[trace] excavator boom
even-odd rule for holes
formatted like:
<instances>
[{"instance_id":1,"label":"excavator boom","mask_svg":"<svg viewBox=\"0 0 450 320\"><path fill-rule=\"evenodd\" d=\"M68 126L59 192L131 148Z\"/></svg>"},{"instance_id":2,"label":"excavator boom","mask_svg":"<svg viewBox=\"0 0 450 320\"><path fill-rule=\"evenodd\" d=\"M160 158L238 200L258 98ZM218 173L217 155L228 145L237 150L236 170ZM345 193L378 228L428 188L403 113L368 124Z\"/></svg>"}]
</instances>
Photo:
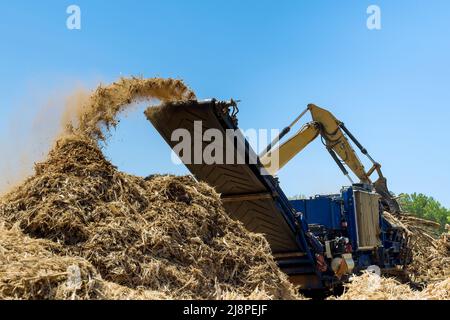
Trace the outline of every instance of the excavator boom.
<instances>
[{"instance_id":1,"label":"excavator boom","mask_svg":"<svg viewBox=\"0 0 450 320\"><path fill-rule=\"evenodd\" d=\"M328 111L315 105L311 104L307 106L311 113L313 120L320 124L320 133L326 145L327 150L335 152L339 157L352 171L360 180L363 183L371 183L370 179L367 175L364 166L342 131L339 126L341 122L337 119Z\"/></svg>"},{"instance_id":2,"label":"excavator boom","mask_svg":"<svg viewBox=\"0 0 450 320\"><path fill-rule=\"evenodd\" d=\"M281 147L267 153L260 159L263 164L271 164L273 160L272 158L273 154L278 156L278 168L275 166L266 166L267 171L272 175L275 175L277 171L283 167L294 157L299 153L311 142L316 139L320 132L319 123L311 122L304 125L297 133L284 143Z\"/></svg>"},{"instance_id":3,"label":"excavator boom","mask_svg":"<svg viewBox=\"0 0 450 320\"><path fill-rule=\"evenodd\" d=\"M400 213L400 208L397 202L392 196L388 189L386 180L381 171L381 165L373 160L367 151L342 123L330 112L311 103L307 108L312 115L313 121L303 126L296 134L276 148L268 148L263 156L261 156L262 163L266 166L268 172L273 175L299 153L320 134L321 137L329 153L343 172L349 179L353 183L343 163L359 178L360 183L372 185L381 197L382 202L388 211L392 213ZM365 168L346 136L350 138L365 156L366 155L372 162L373 166L370 170L366 172ZM374 182L369 178L374 171L377 171L379 178ZM278 158L278 167L271 165L271 159L276 155ZM283 136L289 131L293 124L283 130ZM294 123L298 121L300 117L298 117ZM304 111L301 116L305 114Z\"/></svg>"}]
</instances>

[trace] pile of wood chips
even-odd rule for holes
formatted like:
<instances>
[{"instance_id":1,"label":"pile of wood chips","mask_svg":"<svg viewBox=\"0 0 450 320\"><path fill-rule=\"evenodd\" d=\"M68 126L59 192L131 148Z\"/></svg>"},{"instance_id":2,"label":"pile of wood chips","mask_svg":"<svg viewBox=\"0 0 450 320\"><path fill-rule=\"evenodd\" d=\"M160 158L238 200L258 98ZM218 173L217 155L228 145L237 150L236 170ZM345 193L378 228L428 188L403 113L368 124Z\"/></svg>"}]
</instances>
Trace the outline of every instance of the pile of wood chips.
<instances>
[{"instance_id":1,"label":"pile of wood chips","mask_svg":"<svg viewBox=\"0 0 450 320\"><path fill-rule=\"evenodd\" d=\"M155 99L163 100L192 98L193 94L178 80L132 78L122 80L108 87L101 87L94 93L87 105L81 106L66 135L59 139L45 161L35 166L35 174L0 200L0 299L250 299L293 299L301 298L274 261L268 244L263 236L248 232L242 224L229 218L222 207L219 195L210 187L189 177L157 176L145 179L120 172L103 156L97 140L104 139L102 128L116 125L115 115L132 102L141 99Z\"/></svg>"},{"instance_id":2,"label":"pile of wood chips","mask_svg":"<svg viewBox=\"0 0 450 320\"><path fill-rule=\"evenodd\" d=\"M433 222L417 218L407 214L403 214L399 216L394 216L388 213L384 213L386 219L392 223L402 226L406 230L408 234L412 257L412 263L406 267L404 271L410 280L405 283L398 280L392 277L381 277L372 273L364 273L363 275L353 277L350 283L346 285L345 293L341 296L333 299L352 300L356 299L371 300L409 300L413 299L424 300L428 299L437 300L446 300L450 299L450 233L444 233L440 237L436 237L441 226Z\"/></svg>"},{"instance_id":3,"label":"pile of wood chips","mask_svg":"<svg viewBox=\"0 0 450 320\"><path fill-rule=\"evenodd\" d=\"M7 272L0 272L0 297L43 298L61 298L59 289L67 277L65 268L72 264L80 268L84 286L74 294L79 298L92 298L91 280L101 279L134 290L157 291L159 296L181 299L254 298L290 299L297 297L293 288L273 261L268 243L263 236L250 233L241 224L229 218L222 207L219 195L210 187L189 177L155 176L147 180L120 172L106 160L97 145L88 139L72 136L60 140L49 156L48 160L36 166L36 174L2 199L0 205L0 218L4 221L1 234L9 240L0 242L0 252L6 256L0 263ZM102 292L108 297L112 293Z\"/></svg>"},{"instance_id":4,"label":"pile of wood chips","mask_svg":"<svg viewBox=\"0 0 450 320\"><path fill-rule=\"evenodd\" d=\"M362 275L353 277L350 283L346 285L346 289L343 295L338 297L334 297L331 299L344 300L450 300L450 277L445 280L431 283L422 290L414 290L407 284L401 283L393 278L383 277L369 272L367 272Z\"/></svg>"},{"instance_id":5,"label":"pile of wood chips","mask_svg":"<svg viewBox=\"0 0 450 320\"><path fill-rule=\"evenodd\" d=\"M412 255L412 263L405 268L411 282L420 287L424 287L428 284L449 279L450 275L450 233L446 232L439 236L440 225L434 222L418 218L408 214L404 213L397 217L385 212L384 215L388 220L402 226L407 231L409 239L409 245Z\"/></svg>"}]
</instances>

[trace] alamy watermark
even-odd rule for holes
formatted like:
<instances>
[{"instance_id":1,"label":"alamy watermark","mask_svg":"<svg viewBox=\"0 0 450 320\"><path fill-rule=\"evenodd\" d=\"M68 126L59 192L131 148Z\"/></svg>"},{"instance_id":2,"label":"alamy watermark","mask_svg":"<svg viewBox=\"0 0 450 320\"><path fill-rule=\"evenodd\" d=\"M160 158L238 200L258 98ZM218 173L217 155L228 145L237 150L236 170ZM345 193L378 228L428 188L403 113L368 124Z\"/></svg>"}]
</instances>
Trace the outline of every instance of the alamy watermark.
<instances>
[{"instance_id":1,"label":"alamy watermark","mask_svg":"<svg viewBox=\"0 0 450 320\"><path fill-rule=\"evenodd\" d=\"M221 165L225 164L229 165L252 164L256 165L261 164L261 173L265 174L278 171L279 165L279 150L275 147L262 158L257 155L252 147L260 151L264 149L270 141L276 140L280 132L278 129L249 129L244 131L240 130L228 129L224 131L214 128L204 128L202 121L194 121L193 132L183 128L176 129L172 133L171 140L174 145L172 155L172 162L178 165L182 163L186 165Z\"/></svg>"},{"instance_id":2,"label":"alamy watermark","mask_svg":"<svg viewBox=\"0 0 450 320\"><path fill-rule=\"evenodd\" d=\"M81 8L77 5L71 5L67 7L66 12L69 16L67 17L66 24L67 29L72 30L81 30Z\"/></svg>"},{"instance_id":3,"label":"alamy watermark","mask_svg":"<svg viewBox=\"0 0 450 320\"><path fill-rule=\"evenodd\" d=\"M66 285L68 289L76 291L77 290L81 289L82 284L81 275L81 271L78 265L72 265L67 268L66 273L67 271L67 280Z\"/></svg>"},{"instance_id":4,"label":"alamy watermark","mask_svg":"<svg viewBox=\"0 0 450 320\"><path fill-rule=\"evenodd\" d=\"M381 286L381 271L380 267L375 265L370 265L366 270L369 276L367 283L366 282L368 292L374 292L378 291Z\"/></svg>"},{"instance_id":5,"label":"alamy watermark","mask_svg":"<svg viewBox=\"0 0 450 320\"><path fill-rule=\"evenodd\" d=\"M66 271L67 275L66 287L67 291L72 293L71 298L73 301L76 297L76 292L82 288L82 284L81 271L78 265L72 265L68 267Z\"/></svg>"},{"instance_id":6,"label":"alamy watermark","mask_svg":"<svg viewBox=\"0 0 450 320\"><path fill-rule=\"evenodd\" d=\"M66 20L66 27L70 30L81 30L81 9L79 5L72 4L67 7L66 12L69 15ZM381 10L380 6L374 4L367 7L366 12L368 16L366 21L366 25L369 30L381 30Z\"/></svg>"},{"instance_id":7,"label":"alamy watermark","mask_svg":"<svg viewBox=\"0 0 450 320\"><path fill-rule=\"evenodd\" d=\"M381 30L381 8L377 5L370 5L367 9L367 14L369 15L366 22L366 25L369 30Z\"/></svg>"}]
</instances>

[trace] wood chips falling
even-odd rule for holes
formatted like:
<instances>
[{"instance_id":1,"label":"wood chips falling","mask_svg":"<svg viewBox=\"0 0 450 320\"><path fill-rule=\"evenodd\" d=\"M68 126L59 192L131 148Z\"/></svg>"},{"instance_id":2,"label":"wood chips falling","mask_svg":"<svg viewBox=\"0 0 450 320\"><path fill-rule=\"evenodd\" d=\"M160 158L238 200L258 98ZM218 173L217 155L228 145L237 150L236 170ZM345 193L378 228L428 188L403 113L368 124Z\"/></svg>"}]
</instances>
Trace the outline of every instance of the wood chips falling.
<instances>
[{"instance_id":1,"label":"wood chips falling","mask_svg":"<svg viewBox=\"0 0 450 320\"><path fill-rule=\"evenodd\" d=\"M107 87L100 85L92 95L85 101L79 101L78 105L73 106L68 109L63 117L68 132L91 137L98 140L105 140L104 127L108 130L117 125L117 115L133 104L142 101L158 100L164 102L196 99L195 95L182 81L174 79L150 78L151 79L131 78L127 79L123 78Z\"/></svg>"}]
</instances>

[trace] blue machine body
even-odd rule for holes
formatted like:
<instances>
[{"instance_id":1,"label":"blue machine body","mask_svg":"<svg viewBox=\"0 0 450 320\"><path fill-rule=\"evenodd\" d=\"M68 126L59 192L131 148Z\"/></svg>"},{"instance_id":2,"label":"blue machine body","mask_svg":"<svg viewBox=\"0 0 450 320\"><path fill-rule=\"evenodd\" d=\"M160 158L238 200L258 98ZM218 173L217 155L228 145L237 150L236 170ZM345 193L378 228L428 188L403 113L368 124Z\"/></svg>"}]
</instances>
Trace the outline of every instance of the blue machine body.
<instances>
[{"instance_id":1,"label":"blue machine body","mask_svg":"<svg viewBox=\"0 0 450 320\"><path fill-rule=\"evenodd\" d=\"M403 241L405 241L400 227L391 224L383 218L381 208L378 213L378 226L380 231L379 238L380 243L377 247L370 250L366 248L360 248L358 241L358 221L355 203L355 191L362 191L360 186L343 187L340 194L324 195L319 195L309 199L293 200L290 201L295 210L301 214L299 219L304 220L314 235L320 239L322 243L337 237L344 237L348 239L351 246L352 257L355 262L355 271L364 269L371 265L377 265L383 269L388 269L406 263L405 258L401 253L401 249L404 245Z\"/></svg>"}]
</instances>

